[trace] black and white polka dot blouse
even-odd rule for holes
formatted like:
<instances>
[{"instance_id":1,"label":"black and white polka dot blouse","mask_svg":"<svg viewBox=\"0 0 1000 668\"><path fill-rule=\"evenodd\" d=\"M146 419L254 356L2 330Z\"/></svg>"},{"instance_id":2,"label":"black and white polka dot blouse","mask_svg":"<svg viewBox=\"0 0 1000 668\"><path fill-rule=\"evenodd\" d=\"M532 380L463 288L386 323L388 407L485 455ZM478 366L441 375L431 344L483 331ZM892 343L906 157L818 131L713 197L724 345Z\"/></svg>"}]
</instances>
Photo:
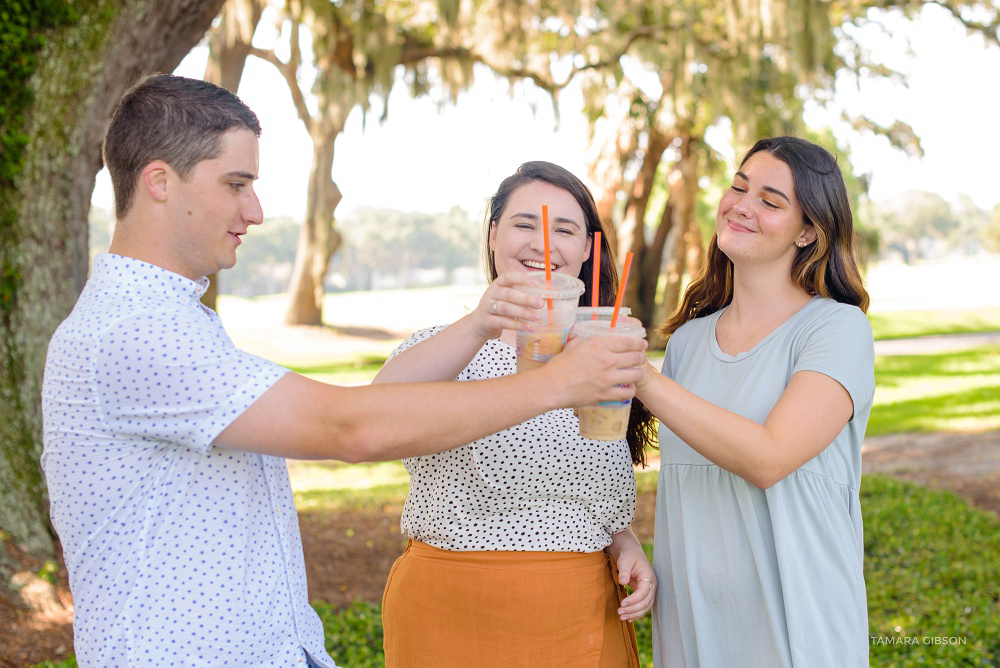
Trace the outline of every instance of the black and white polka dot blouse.
<instances>
[{"instance_id":1,"label":"black and white polka dot blouse","mask_svg":"<svg viewBox=\"0 0 1000 668\"><path fill-rule=\"evenodd\" d=\"M628 527L634 517L636 496L634 473L626 441L600 442L579 437L579 423L570 408L551 411L460 448L437 454L402 460L412 479L400 523L403 535L447 550L569 551L586 552L600 551L611 542L611 535ZM499 340L488 341L458 377L461 381L498 377L516 372L516 350ZM419 331L402 343L393 356L442 330L442 326Z\"/></svg>"}]
</instances>

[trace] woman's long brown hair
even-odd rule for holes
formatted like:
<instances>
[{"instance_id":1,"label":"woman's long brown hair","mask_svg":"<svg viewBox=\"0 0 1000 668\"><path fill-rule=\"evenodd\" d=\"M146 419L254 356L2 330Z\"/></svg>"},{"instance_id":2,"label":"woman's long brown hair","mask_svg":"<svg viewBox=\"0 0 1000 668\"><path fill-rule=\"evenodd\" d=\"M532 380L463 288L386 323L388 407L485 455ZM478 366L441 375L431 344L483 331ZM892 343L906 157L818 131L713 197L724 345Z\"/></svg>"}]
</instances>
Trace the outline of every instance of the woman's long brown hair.
<instances>
[{"instance_id":1,"label":"woman's long brown hair","mask_svg":"<svg viewBox=\"0 0 1000 668\"><path fill-rule=\"evenodd\" d=\"M741 168L754 153L765 151L788 165L792 172L796 197L803 212L804 223L813 227L816 233L816 240L797 251L791 274L792 281L810 294L830 298L842 303L854 305L867 312L869 299L855 256L855 235L849 197L836 159L822 147L796 137L778 137L759 140L742 159ZM698 276L689 286L676 310L659 329L665 340L687 321L713 313L731 303L733 296L733 264L718 246L717 236L713 235L709 245L706 262Z\"/></svg>"}]
</instances>

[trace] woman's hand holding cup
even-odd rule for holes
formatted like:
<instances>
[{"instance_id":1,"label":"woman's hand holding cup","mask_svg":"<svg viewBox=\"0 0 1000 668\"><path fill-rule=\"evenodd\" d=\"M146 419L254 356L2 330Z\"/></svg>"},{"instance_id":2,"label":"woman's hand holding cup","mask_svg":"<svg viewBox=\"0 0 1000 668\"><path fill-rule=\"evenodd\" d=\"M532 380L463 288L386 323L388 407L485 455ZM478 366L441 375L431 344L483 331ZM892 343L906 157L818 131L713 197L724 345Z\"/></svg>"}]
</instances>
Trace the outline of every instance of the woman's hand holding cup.
<instances>
[{"instance_id":1,"label":"woman's hand holding cup","mask_svg":"<svg viewBox=\"0 0 1000 668\"><path fill-rule=\"evenodd\" d=\"M538 321L539 309L544 306L544 299L517 289L517 286L527 284L528 272L508 272L495 278L485 291L473 314L473 333L484 342L499 337L504 329L517 330L522 328L524 323Z\"/></svg>"}]
</instances>

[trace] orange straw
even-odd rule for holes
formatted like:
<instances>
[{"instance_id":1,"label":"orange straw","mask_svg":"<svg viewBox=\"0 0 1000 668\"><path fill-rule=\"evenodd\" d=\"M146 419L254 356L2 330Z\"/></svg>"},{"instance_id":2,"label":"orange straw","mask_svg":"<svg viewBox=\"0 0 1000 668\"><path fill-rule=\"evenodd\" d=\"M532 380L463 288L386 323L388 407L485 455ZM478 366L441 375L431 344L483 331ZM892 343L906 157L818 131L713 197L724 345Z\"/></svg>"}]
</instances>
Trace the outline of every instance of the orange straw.
<instances>
[{"instance_id":1,"label":"orange straw","mask_svg":"<svg viewBox=\"0 0 1000 668\"><path fill-rule=\"evenodd\" d=\"M628 278L633 256L633 252L627 252L624 266L622 279L617 294L613 313L611 321L610 328L614 328L616 325L626 285Z\"/></svg>"},{"instance_id":2,"label":"orange straw","mask_svg":"<svg viewBox=\"0 0 1000 668\"><path fill-rule=\"evenodd\" d=\"M595 231L594 236L594 255L592 275L592 306L595 310L599 305L599 291L600 269L601 245L601 231ZM592 314L592 319L595 320L598 318L596 310Z\"/></svg>"},{"instance_id":3,"label":"orange straw","mask_svg":"<svg viewBox=\"0 0 1000 668\"><path fill-rule=\"evenodd\" d=\"M546 288L551 290L550 246L549 235L548 208L546 204L542 206L543 230L544 256L546 281ZM552 319L553 302L551 298L547 298L547 303L550 320Z\"/></svg>"}]
</instances>

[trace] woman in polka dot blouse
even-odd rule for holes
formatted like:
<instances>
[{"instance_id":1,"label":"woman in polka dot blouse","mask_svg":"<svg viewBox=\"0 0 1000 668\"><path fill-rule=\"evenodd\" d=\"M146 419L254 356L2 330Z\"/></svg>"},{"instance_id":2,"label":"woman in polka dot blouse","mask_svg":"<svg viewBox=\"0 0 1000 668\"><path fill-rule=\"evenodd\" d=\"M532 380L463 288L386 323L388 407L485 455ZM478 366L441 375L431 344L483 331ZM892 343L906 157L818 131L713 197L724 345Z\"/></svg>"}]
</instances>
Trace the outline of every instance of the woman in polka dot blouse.
<instances>
[{"instance_id":1,"label":"woman in polka dot blouse","mask_svg":"<svg viewBox=\"0 0 1000 668\"><path fill-rule=\"evenodd\" d=\"M389 574L383 604L386 666L638 666L632 621L647 613L653 602L657 579L630 527L635 509L634 463L644 463L644 449L653 439L651 415L635 401L627 439L609 443L582 439L573 410L555 410L451 451L403 460L412 480L400 526L410 543ZM551 271L579 277L586 286L580 304L591 304L592 246L595 231L602 233L600 304L612 304L619 283L612 252L589 189L567 170L547 162L528 162L503 181L489 203L486 232L487 269L491 282L476 308L458 322L416 332L397 349L373 382L472 380L514 374L516 366L515 334L524 320L532 319L535 297L514 289L529 273L545 270L541 210L548 205ZM625 598L625 583L635 590Z\"/></svg>"}]
</instances>

